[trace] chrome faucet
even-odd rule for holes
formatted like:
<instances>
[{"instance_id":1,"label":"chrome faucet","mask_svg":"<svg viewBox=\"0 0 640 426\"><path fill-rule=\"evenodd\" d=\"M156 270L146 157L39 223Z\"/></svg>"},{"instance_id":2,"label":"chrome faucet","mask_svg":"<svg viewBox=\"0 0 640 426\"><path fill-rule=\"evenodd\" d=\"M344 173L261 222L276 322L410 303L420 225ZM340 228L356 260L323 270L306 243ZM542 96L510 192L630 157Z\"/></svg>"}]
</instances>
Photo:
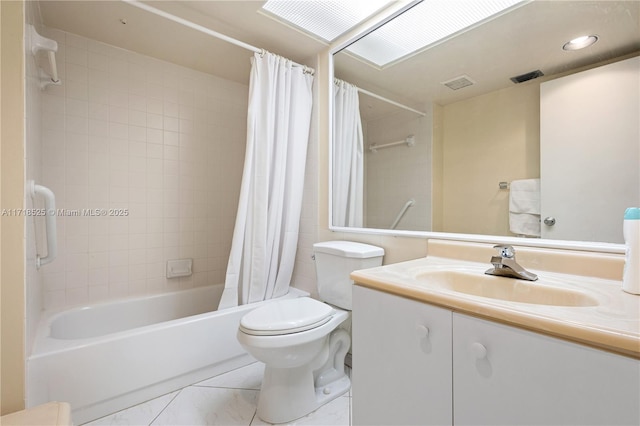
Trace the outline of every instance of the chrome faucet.
<instances>
[{"instance_id":1,"label":"chrome faucet","mask_svg":"<svg viewBox=\"0 0 640 426\"><path fill-rule=\"evenodd\" d=\"M493 247L499 250L499 256L492 256L491 262L494 267L484 272L485 274L499 276L515 278L533 281L538 279L537 275L526 270L515 261L515 250L512 246L506 245L497 245Z\"/></svg>"}]
</instances>

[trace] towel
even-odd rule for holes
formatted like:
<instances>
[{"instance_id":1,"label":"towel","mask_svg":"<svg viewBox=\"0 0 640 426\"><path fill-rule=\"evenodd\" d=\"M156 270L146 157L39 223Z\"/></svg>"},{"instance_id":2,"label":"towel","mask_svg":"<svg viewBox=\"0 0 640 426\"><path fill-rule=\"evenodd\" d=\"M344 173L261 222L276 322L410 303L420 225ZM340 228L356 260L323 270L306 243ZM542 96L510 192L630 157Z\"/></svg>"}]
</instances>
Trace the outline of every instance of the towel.
<instances>
[{"instance_id":1,"label":"towel","mask_svg":"<svg viewBox=\"0 0 640 426\"><path fill-rule=\"evenodd\" d=\"M509 212L509 219L510 231L518 235L537 237L541 237L540 214L540 179L524 179L511 181L510 189Z\"/></svg>"}]
</instances>

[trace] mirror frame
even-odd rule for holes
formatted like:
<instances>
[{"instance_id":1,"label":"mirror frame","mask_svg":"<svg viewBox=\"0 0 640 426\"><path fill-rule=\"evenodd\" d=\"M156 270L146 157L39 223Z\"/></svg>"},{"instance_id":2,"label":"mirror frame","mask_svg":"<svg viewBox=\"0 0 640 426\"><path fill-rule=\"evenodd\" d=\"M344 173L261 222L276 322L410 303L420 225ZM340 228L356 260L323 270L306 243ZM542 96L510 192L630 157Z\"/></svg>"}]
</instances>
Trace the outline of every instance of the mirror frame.
<instances>
[{"instance_id":1,"label":"mirror frame","mask_svg":"<svg viewBox=\"0 0 640 426\"><path fill-rule=\"evenodd\" d=\"M466 234L426 231L389 230L385 229L345 227L333 225L333 124L334 98L333 90L334 72L334 55L356 41L374 31L421 1L422 0L412 0L389 8L363 24L362 28L358 28L330 44L329 49L325 51L328 70L326 77L328 106L324 110L328 112L327 122L328 126L328 229L333 232L351 233L395 237L405 237L427 239L436 239L497 244L508 244L516 246L557 249L565 249L583 251L619 254L625 254L625 245L612 243L545 239L475 234ZM622 216L619 224L622 228Z\"/></svg>"}]
</instances>

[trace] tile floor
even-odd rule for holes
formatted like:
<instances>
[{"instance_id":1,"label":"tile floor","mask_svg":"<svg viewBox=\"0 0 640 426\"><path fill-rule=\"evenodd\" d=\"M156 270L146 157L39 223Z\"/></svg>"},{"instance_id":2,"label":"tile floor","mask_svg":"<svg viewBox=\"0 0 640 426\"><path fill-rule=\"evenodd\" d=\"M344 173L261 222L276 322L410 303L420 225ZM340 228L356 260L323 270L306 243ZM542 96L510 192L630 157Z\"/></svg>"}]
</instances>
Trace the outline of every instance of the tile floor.
<instances>
[{"instance_id":1,"label":"tile floor","mask_svg":"<svg viewBox=\"0 0 640 426\"><path fill-rule=\"evenodd\" d=\"M186 425L190 426L219 425L229 426L234 425L254 426L269 425L257 417L256 410L260 385L264 369L264 364L258 362L195 384L182 389L85 424L85 426L110 425ZM344 396L339 397L310 414L291 423L295 425L346 426L351 425L351 393L347 392Z\"/></svg>"}]
</instances>

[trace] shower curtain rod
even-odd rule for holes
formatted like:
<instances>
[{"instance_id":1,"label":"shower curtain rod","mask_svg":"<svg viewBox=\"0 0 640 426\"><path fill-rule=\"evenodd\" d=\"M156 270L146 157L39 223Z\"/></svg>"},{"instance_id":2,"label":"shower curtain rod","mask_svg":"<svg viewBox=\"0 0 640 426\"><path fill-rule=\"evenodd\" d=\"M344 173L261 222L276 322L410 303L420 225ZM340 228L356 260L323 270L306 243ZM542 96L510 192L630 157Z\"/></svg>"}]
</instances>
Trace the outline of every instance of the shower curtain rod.
<instances>
[{"instance_id":1,"label":"shower curtain rod","mask_svg":"<svg viewBox=\"0 0 640 426\"><path fill-rule=\"evenodd\" d=\"M148 5L137 0L121 0L124 2L136 7L172 21L196 30L208 35L214 37L256 53L264 54L266 50L248 44L236 39L210 29L187 20L163 11L154 7ZM293 65L302 67L306 70L304 71L314 75L315 70L307 66L291 61Z\"/></svg>"},{"instance_id":2,"label":"shower curtain rod","mask_svg":"<svg viewBox=\"0 0 640 426\"><path fill-rule=\"evenodd\" d=\"M405 105L379 95L361 88L357 86L353 85L359 92L377 99L393 105L406 110L413 112L423 117L426 116L426 113L412 108ZM335 77L334 81L344 81Z\"/></svg>"},{"instance_id":3,"label":"shower curtain rod","mask_svg":"<svg viewBox=\"0 0 640 426\"><path fill-rule=\"evenodd\" d=\"M398 107L415 113L423 117L427 115L425 113L402 104L389 99L368 91L360 88L356 86L359 92L375 98L383 101Z\"/></svg>"}]
</instances>

